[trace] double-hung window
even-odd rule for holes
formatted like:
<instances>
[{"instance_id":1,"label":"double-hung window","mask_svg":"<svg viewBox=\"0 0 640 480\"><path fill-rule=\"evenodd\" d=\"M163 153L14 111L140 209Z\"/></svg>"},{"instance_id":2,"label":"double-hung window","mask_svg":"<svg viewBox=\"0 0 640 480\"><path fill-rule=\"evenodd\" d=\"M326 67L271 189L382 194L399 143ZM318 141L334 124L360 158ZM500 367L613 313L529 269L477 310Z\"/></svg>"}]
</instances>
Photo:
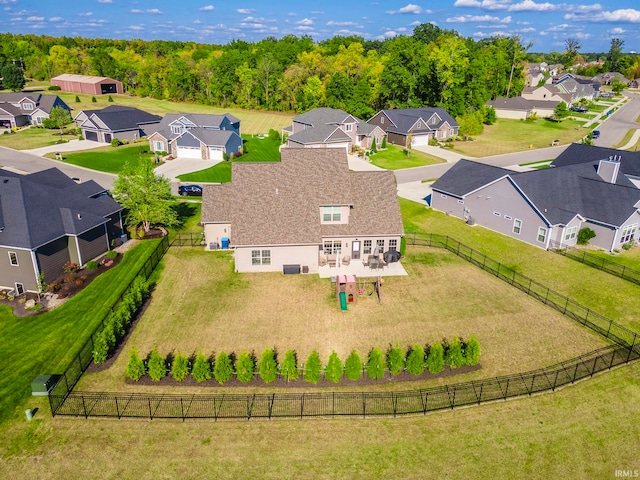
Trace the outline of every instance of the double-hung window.
<instances>
[{"instance_id":1,"label":"double-hung window","mask_svg":"<svg viewBox=\"0 0 640 480\"><path fill-rule=\"evenodd\" d=\"M368 239L370 240L364 240L363 245L363 254L371 254L372 252L372 240Z\"/></svg>"},{"instance_id":2,"label":"double-hung window","mask_svg":"<svg viewBox=\"0 0 640 480\"><path fill-rule=\"evenodd\" d=\"M575 238L576 238L578 230L578 226L574 226L565 230L564 242L569 241Z\"/></svg>"},{"instance_id":3,"label":"double-hung window","mask_svg":"<svg viewBox=\"0 0 640 480\"><path fill-rule=\"evenodd\" d=\"M538 242L543 243L546 241L547 229L543 227L539 227L538 231L537 240Z\"/></svg>"},{"instance_id":4,"label":"double-hung window","mask_svg":"<svg viewBox=\"0 0 640 480\"><path fill-rule=\"evenodd\" d=\"M251 250L252 260L252 265L270 265L271 261L270 250Z\"/></svg>"},{"instance_id":5,"label":"double-hung window","mask_svg":"<svg viewBox=\"0 0 640 480\"><path fill-rule=\"evenodd\" d=\"M513 229L513 233L514 233L519 235L521 231L522 223L523 222L519 219L514 219Z\"/></svg>"},{"instance_id":6,"label":"double-hung window","mask_svg":"<svg viewBox=\"0 0 640 480\"><path fill-rule=\"evenodd\" d=\"M322 222L341 222L341 216L342 210L340 206L323 206L322 209Z\"/></svg>"},{"instance_id":7,"label":"double-hung window","mask_svg":"<svg viewBox=\"0 0 640 480\"><path fill-rule=\"evenodd\" d=\"M634 224L624 227L622 230L620 241L620 243L626 243L634 239L634 234L638 226L638 224Z\"/></svg>"}]
</instances>

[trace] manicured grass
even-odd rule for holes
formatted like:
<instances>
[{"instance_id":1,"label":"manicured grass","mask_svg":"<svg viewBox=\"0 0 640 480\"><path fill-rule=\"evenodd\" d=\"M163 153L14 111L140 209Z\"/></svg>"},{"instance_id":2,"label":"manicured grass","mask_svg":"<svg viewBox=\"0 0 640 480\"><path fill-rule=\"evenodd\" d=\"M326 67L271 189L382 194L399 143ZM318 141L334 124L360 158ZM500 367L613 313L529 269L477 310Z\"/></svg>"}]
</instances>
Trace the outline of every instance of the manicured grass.
<instances>
[{"instance_id":1,"label":"manicured grass","mask_svg":"<svg viewBox=\"0 0 640 480\"><path fill-rule=\"evenodd\" d=\"M640 422L635 421L640 415L640 362L592 378L549 394L406 418L350 418L260 421L153 421L50 418L44 400L34 399L29 403L42 409L30 423L22 419L6 426L0 437L3 477L20 480L36 478L49 479L165 478L268 479L299 478L306 479L329 478L426 478L431 471L436 478L547 480L551 478L588 479L614 479L616 469L638 469L638 445L640 441Z\"/></svg>"},{"instance_id":2,"label":"manicured grass","mask_svg":"<svg viewBox=\"0 0 640 480\"><path fill-rule=\"evenodd\" d=\"M79 294L50 312L31 317L18 318L13 315L8 307L0 307L0 338L4 339L2 369L3 373L0 377L0 422L15 414L15 407L30 396L30 383L38 374L61 373L81 347L115 301L147 259L159 241L153 240L143 242L125 254L120 264L97 278Z\"/></svg>"},{"instance_id":3,"label":"manicured grass","mask_svg":"<svg viewBox=\"0 0 640 480\"><path fill-rule=\"evenodd\" d=\"M0 146L11 148L17 150L27 150L61 143L65 143L69 140L78 138L78 135L64 135L60 138L59 130L52 130L41 128L29 127L31 128L23 128L14 133L8 134L0 134Z\"/></svg>"},{"instance_id":4,"label":"manicured grass","mask_svg":"<svg viewBox=\"0 0 640 480\"><path fill-rule=\"evenodd\" d=\"M393 170L436 164L445 162L444 160L413 149L408 151L408 156L403 153L403 148L395 145L387 144L387 148L379 151L369 157L371 162L375 165L384 169Z\"/></svg>"},{"instance_id":5,"label":"manicured grass","mask_svg":"<svg viewBox=\"0 0 640 480\"><path fill-rule=\"evenodd\" d=\"M568 119L561 122L554 122L543 119L531 120L498 119L494 125L485 126L482 134L474 137L474 142L454 142L454 151L474 157L481 157L527 150L531 148L548 148L554 139L560 139L561 145L579 141L587 132L580 127L584 122Z\"/></svg>"},{"instance_id":6,"label":"manicured grass","mask_svg":"<svg viewBox=\"0 0 640 480\"><path fill-rule=\"evenodd\" d=\"M528 162L524 163L518 165L520 166L530 166L532 167L540 164L544 164L552 162L555 159L549 159L547 160L539 160L531 162Z\"/></svg>"},{"instance_id":7,"label":"manicured grass","mask_svg":"<svg viewBox=\"0 0 640 480\"><path fill-rule=\"evenodd\" d=\"M126 94L120 95L111 95L114 101L113 103L108 102L108 95L96 96L97 103L91 102L91 95L78 95L81 101L80 103L75 102L76 94L65 92L51 92L58 94L72 109L72 116L77 115L81 110L94 109L101 109L111 105L121 105L135 107L153 114L162 116L167 113L205 113L216 114L229 113L241 120L241 132L247 134L267 133L271 128L279 132L285 127L290 125L294 114L287 113L239 109L235 108L224 108L191 103L176 102L131 96Z\"/></svg>"},{"instance_id":8,"label":"manicured grass","mask_svg":"<svg viewBox=\"0 0 640 480\"><path fill-rule=\"evenodd\" d=\"M603 111L608 108L610 107L605 105L600 105L596 103L591 103L588 107L591 112L594 112L598 113Z\"/></svg>"},{"instance_id":9,"label":"manicured grass","mask_svg":"<svg viewBox=\"0 0 640 480\"><path fill-rule=\"evenodd\" d=\"M536 280L562 294L567 296L621 324L640 332L640 321L636 313L638 289L636 285L557 254L533 246L479 226L470 227L460 219L429 209L417 203L408 200L400 199L406 231L422 231L449 235L456 239Z\"/></svg>"},{"instance_id":10,"label":"manicured grass","mask_svg":"<svg viewBox=\"0 0 640 480\"><path fill-rule=\"evenodd\" d=\"M120 173L127 162L132 163L136 163L142 161L150 161L154 158L149 152L149 146L147 141L143 141L126 145L122 145L118 147L107 146L82 152L65 153L63 157L64 162L99 171L116 174ZM46 154L45 156L49 158L55 158L55 154Z\"/></svg>"},{"instance_id":11,"label":"manicured grass","mask_svg":"<svg viewBox=\"0 0 640 480\"><path fill-rule=\"evenodd\" d=\"M636 243L633 247L627 250L620 248L618 253L610 253L599 250L589 250L590 254L619 264L624 265L633 270L640 272L640 246Z\"/></svg>"},{"instance_id":12,"label":"manicured grass","mask_svg":"<svg viewBox=\"0 0 640 480\"><path fill-rule=\"evenodd\" d=\"M156 346L163 356L175 350L188 354L200 351L207 353L252 351L259 355L267 346L281 352L294 348L303 363L314 348L325 362L333 350L344 360L354 348L364 356L375 346L425 344L457 335L466 338L476 334L482 345L482 370L455 377L457 381L485 378L543 367L606 345L603 339L503 282L443 249L409 247L403 264L409 273L408 277L386 277L382 292L382 305L373 294L373 280L361 285L365 290L346 314L340 310L329 281L315 276L283 276L279 273L241 274L232 272L232 256L227 252L205 252L201 248L172 248L163 258L163 268L154 293L154 299L125 345L125 351L107 371L83 376L79 389L105 391L141 391L140 385L126 385L123 380L129 349L135 346L144 356ZM395 388L406 389L406 384L398 384Z\"/></svg>"},{"instance_id":13,"label":"manicured grass","mask_svg":"<svg viewBox=\"0 0 640 480\"><path fill-rule=\"evenodd\" d=\"M636 129L628 129L623 138L617 143L611 147L617 149L626 145L631 139L633 135L636 131ZM634 151L633 147L629 150Z\"/></svg>"},{"instance_id":14,"label":"manicured grass","mask_svg":"<svg viewBox=\"0 0 640 480\"><path fill-rule=\"evenodd\" d=\"M245 154L232 161L245 162L263 162L280 161L280 156L279 148L280 144L279 140L274 140L267 137L260 137L243 134ZM179 175L178 178L183 182L225 183L231 181L231 162L221 162L209 168L187 174Z\"/></svg>"}]
</instances>

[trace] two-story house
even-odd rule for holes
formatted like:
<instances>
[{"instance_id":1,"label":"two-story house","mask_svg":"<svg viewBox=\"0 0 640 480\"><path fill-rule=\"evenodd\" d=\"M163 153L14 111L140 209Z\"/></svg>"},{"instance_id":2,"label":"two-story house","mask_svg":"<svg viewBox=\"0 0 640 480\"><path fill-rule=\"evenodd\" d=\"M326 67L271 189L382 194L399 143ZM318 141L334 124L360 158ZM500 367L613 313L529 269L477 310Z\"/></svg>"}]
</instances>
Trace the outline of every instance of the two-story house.
<instances>
[{"instance_id":1,"label":"two-story house","mask_svg":"<svg viewBox=\"0 0 640 480\"><path fill-rule=\"evenodd\" d=\"M225 156L238 155L242 154L242 142L240 124L240 120L228 113L223 115L215 114L166 114L154 130L147 137L151 150L157 152L167 152L176 157L210 160L222 160Z\"/></svg>"},{"instance_id":2,"label":"two-story house","mask_svg":"<svg viewBox=\"0 0 640 480\"><path fill-rule=\"evenodd\" d=\"M0 127L9 128L19 127L30 124L35 125L41 125L43 120L49 118L51 111L54 107L60 107L70 112L69 106L61 99L56 95L45 95L38 93L32 93L17 92L13 93L0 93Z\"/></svg>"},{"instance_id":3,"label":"two-story house","mask_svg":"<svg viewBox=\"0 0 640 480\"><path fill-rule=\"evenodd\" d=\"M373 253L400 249L400 241L404 231L396 190L395 176L392 171L373 171L361 172L349 171L347 156L345 150L332 148L284 148L281 153L281 162L233 162L232 167L232 182L219 185L206 185L203 192L202 215L207 250L229 245L234 249L236 272L283 271L283 265L299 265L303 272L317 273L323 256L349 256L354 262Z\"/></svg>"},{"instance_id":4,"label":"two-story house","mask_svg":"<svg viewBox=\"0 0 640 480\"><path fill-rule=\"evenodd\" d=\"M379 146L385 134L383 129L378 128L374 125L370 125L340 109L322 107L311 110L292 119L292 125L282 130L287 137L287 146L294 148L341 148L350 153L355 145L366 150L372 147L373 140Z\"/></svg>"}]
</instances>

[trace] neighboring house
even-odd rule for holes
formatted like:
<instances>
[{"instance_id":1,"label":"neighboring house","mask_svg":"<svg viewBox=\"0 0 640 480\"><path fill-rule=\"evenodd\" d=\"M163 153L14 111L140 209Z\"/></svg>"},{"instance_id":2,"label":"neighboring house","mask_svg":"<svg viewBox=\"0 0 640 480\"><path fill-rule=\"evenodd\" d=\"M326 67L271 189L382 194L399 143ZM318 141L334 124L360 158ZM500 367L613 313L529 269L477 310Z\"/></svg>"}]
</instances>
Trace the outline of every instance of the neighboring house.
<instances>
[{"instance_id":1,"label":"neighboring house","mask_svg":"<svg viewBox=\"0 0 640 480\"><path fill-rule=\"evenodd\" d=\"M547 70L548 65L544 62L540 63L527 63L525 66L526 82L528 86L532 86L536 87L539 83L545 80L545 73Z\"/></svg>"},{"instance_id":2,"label":"neighboring house","mask_svg":"<svg viewBox=\"0 0 640 480\"><path fill-rule=\"evenodd\" d=\"M113 105L100 110L83 110L74 119L77 126L81 128L83 137L87 140L110 143L115 138L122 140L135 140L145 136L147 131L155 131L157 124L161 121L160 117L132 107Z\"/></svg>"},{"instance_id":3,"label":"neighboring house","mask_svg":"<svg viewBox=\"0 0 640 480\"><path fill-rule=\"evenodd\" d=\"M597 234L589 243L611 251L632 240L637 240L640 219L640 154L573 143L552 163L552 168L523 172L514 171L465 160L458 162L432 185L433 192L431 204L433 208L464 219L467 223L481 225L517 239L545 249L560 245L576 244L578 231L587 226Z\"/></svg>"},{"instance_id":4,"label":"neighboring house","mask_svg":"<svg viewBox=\"0 0 640 480\"><path fill-rule=\"evenodd\" d=\"M107 77L72 74L61 74L51 79L51 85L59 86L62 91L95 95L108 94L123 94L123 88L122 82Z\"/></svg>"},{"instance_id":5,"label":"neighboring house","mask_svg":"<svg viewBox=\"0 0 640 480\"><path fill-rule=\"evenodd\" d=\"M87 262L98 257L110 249L111 241L123 235L121 211L122 207L109 196L104 188L92 180L78 184L55 167L25 176L0 169L0 266L0 288L14 288L18 293L38 290L38 276L43 273L45 282L49 282L63 273L63 265L68 261L83 265Z\"/></svg>"},{"instance_id":6,"label":"neighboring house","mask_svg":"<svg viewBox=\"0 0 640 480\"><path fill-rule=\"evenodd\" d=\"M229 241L235 252L235 270L241 272L283 271L283 265L299 265L303 272L317 273L321 255L350 256L354 262L375 251L399 250L404 230L396 192L394 172L388 171L349 172L346 152L340 149L324 148L320 149L286 148L281 151L281 162L266 163L252 162L233 162L232 167L232 183L204 186L202 206L202 222L204 226L207 249L213 249Z\"/></svg>"},{"instance_id":7,"label":"neighboring house","mask_svg":"<svg viewBox=\"0 0 640 480\"><path fill-rule=\"evenodd\" d=\"M405 147L412 145L427 145L431 139L443 141L448 138L457 136L459 131L459 124L441 107L425 108L415 108L382 110L372 117L367 123L378 126L387 133L387 142Z\"/></svg>"},{"instance_id":8,"label":"neighboring house","mask_svg":"<svg viewBox=\"0 0 640 480\"><path fill-rule=\"evenodd\" d=\"M61 99L56 95L45 95L38 93L15 92L13 93L0 93L0 127L8 128L19 127L30 124L37 125L41 125L44 119L49 118L51 111L54 107L60 107L70 112L69 106Z\"/></svg>"},{"instance_id":9,"label":"neighboring house","mask_svg":"<svg viewBox=\"0 0 640 480\"><path fill-rule=\"evenodd\" d=\"M583 77L569 73L566 73L552 79L552 84L556 86L560 91L571 95L571 102L574 103L581 99L591 100L599 94L601 83L591 78Z\"/></svg>"},{"instance_id":10,"label":"neighboring house","mask_svg":"<svg viewBox=\"0 0 640 480\"><path fill-rule=\"evenodd\" d=\"M287 147L300 148L344 148L348 153L356 146L366 149L370 149L374 139L379 146L384 136L384 130L371 126L354 116L340 109L322 107L311 110L292 119L292 125L283 129L283 133L287 135Z\"/></svg>"},{"instance_id":11,"label":"neighboring house","mask_svg":"<svg viewBox=\"0 0 640 480\"><path fill-rule=\"evenodd\" d=\"M563 92L556 86L550 84L546 84L540 87L525 87L522 92L521 97L527 100L546 101L553 101L558 102L564 101L568 107L572 105L572 95Z\"/></svg>"},{"instance_id":12,"label":"neighboring house","mask_svg":"<svg viewBox=\"0 0 640 480\"><path fill-rule=\"evenodd\" d=\"M627 85L629 84L629 80L625 76L618 72L604 72L606 73L601 73L595 76L592 80L599 83L603 85L610 85L617 82Z\"/></svg>"},{"instance_id":13,"label":"neighboring house","mask_svg":"<svg viewBox=\"0 0 640 480\"><path fill-rule=\"evenodd\" d=\"M242 154L242 142L240 126L240 120L229 114L166 114L154 130L147 137L151 150L158 152L168 152L176 157L210 159L222 159L226 156Z\"/></svg>"},{"instance_id":14,"label":"neighboring house","mask_svg":"<svg viewBox=\"0 0 640 480\"><path fill-rule=\"evenodd\" d=\"M521 96L508 98L502 97L487 101L486 105L495 108L497 118L520 119L526 119L535 113L540 117L548 117L553 115L555 107L561 102L558 100L529 100Z\"/></svg>"}]
</instances>

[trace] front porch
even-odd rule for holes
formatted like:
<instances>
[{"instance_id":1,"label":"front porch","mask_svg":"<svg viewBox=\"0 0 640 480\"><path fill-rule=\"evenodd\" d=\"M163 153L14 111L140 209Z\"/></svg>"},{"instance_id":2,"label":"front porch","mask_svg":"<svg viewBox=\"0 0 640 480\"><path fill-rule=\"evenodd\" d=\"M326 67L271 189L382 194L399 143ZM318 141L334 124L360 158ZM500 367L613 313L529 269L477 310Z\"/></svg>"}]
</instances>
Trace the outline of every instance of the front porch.
<instances>
[{"instance_id":1,"label":"front porch","mask_svg":"<svg viewBox=\"0 0 640 480\"><path fill-rule=\"evenodd\" d=\"M375 268L365 265L362 260L351 260L348 265L343 263L332 266L328 264L323 266L319 266L318 273L320 278L328 278L339 275L354 275L361 278L376 276L407 276L408 274L400 262L394 262Z\"/></svg>"}]
</instances>

